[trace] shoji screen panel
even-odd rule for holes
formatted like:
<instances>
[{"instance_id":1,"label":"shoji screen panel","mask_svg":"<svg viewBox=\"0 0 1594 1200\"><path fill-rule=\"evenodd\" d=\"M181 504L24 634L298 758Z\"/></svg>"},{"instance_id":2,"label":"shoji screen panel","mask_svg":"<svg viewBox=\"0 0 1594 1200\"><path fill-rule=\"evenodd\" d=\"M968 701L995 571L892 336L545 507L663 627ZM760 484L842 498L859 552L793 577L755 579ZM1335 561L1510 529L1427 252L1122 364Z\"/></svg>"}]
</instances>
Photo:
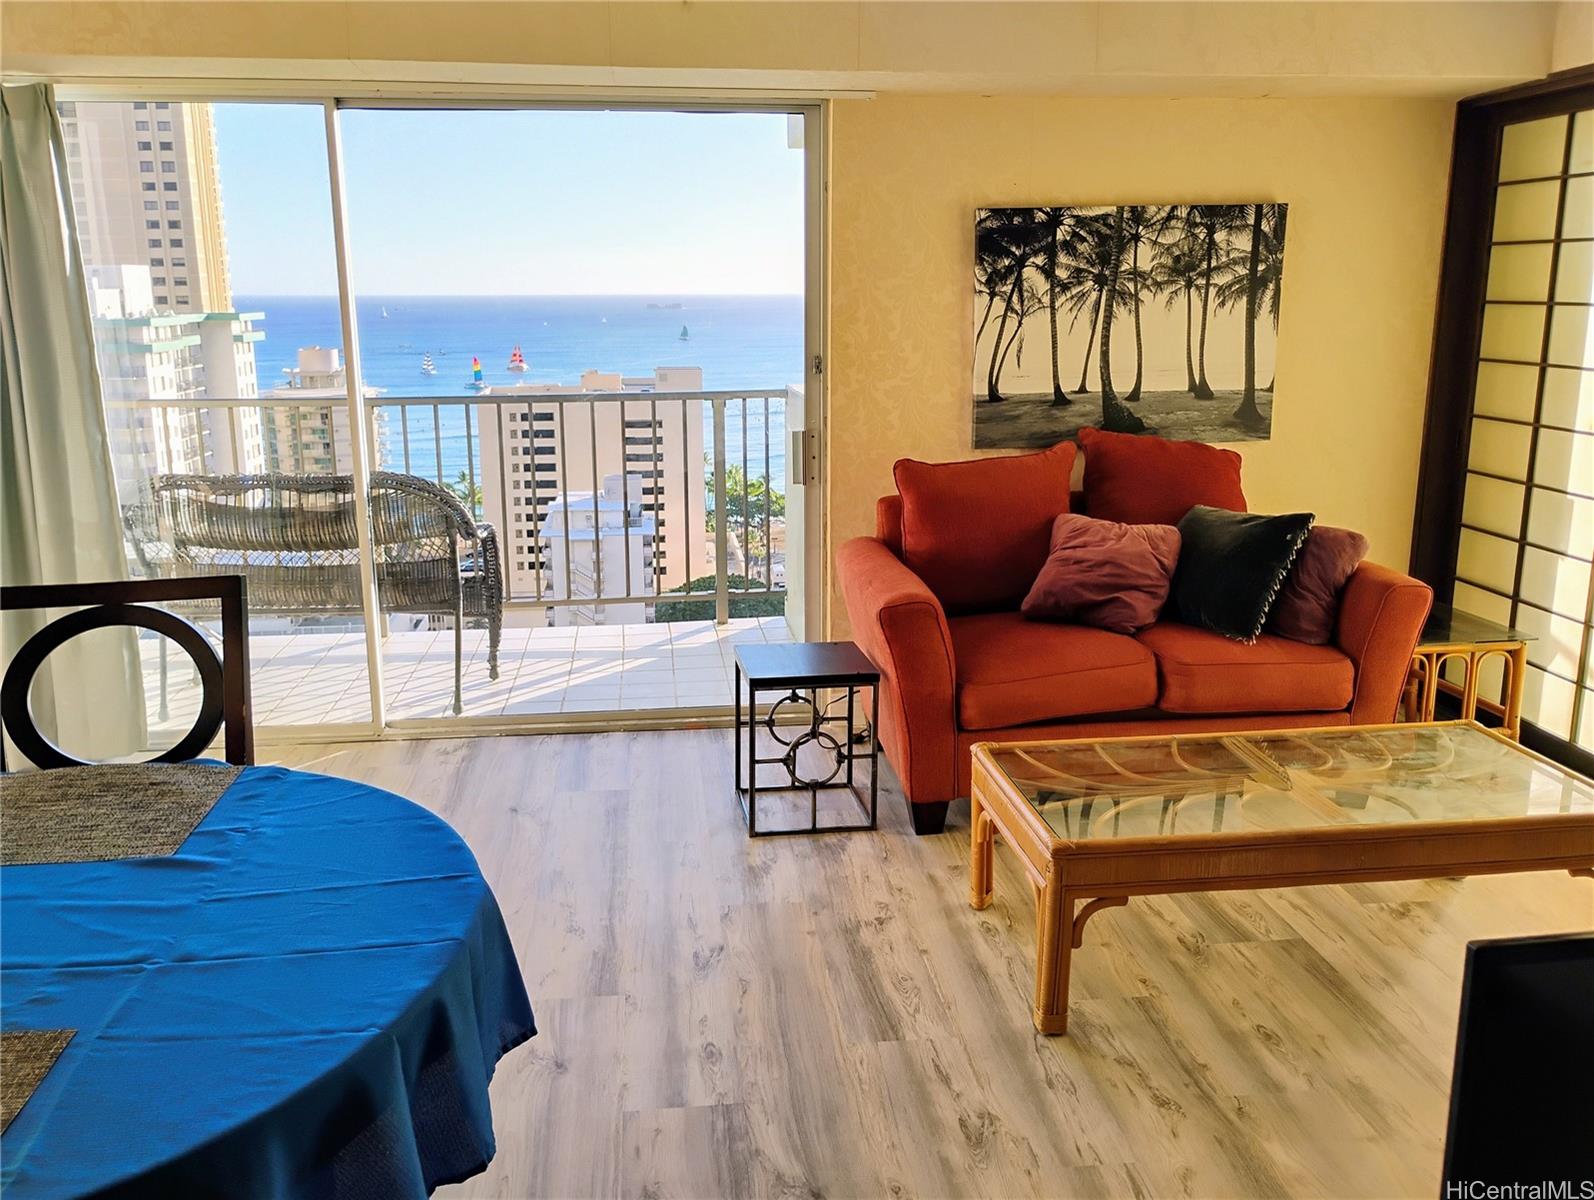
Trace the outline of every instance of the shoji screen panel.
<instances>
[{"instance_id":1,"label":"shoji screen panel","mask_svg":"<svg viewBox=\"0 0 1594 1200\"><path fill-rule=\"evenodd\" d=\"M1501 128L1469 433L1453 594L1455 606L1532 633L1523 716L1550 736L1594 749L1594 666L1590 633L1594 572L1594 111L1585 110L1508 123Z\"/></svg>"}]
</instances>

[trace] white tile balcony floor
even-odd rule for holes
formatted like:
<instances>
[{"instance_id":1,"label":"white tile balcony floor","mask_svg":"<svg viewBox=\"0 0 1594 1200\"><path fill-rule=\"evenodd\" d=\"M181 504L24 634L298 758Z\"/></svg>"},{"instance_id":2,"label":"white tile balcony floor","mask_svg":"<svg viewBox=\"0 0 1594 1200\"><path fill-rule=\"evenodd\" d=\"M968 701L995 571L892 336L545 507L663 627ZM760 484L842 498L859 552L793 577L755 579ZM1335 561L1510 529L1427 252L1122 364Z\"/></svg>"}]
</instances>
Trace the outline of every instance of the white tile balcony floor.
<instances>
[{"instance_id":1,"label":"white tile balcony floor","mask_svg":"<svg viewBox=\"0 0 1594 1200\"><path fill-rule=\"evenodd\" d=\"M783 616L733 619L722 627L706 621L541 628L504 628L500 644L500 676L488 678L486 630L468 629L464 633L463 714L474 718L727 706L732 702L734 646L743 642L784 642L792 640ZM251 633L251 680L255 727L327 725L370 721L364 635L357 630ZM451 630L392 633L382 643L389 720L451 717L454 674L454 636ZM168 719L159 722L159 638L141 639L146 697L151 722L178 735L190 725L198 704L198 686L180 649L169 652Z\"/></svg>"}]
</instances>

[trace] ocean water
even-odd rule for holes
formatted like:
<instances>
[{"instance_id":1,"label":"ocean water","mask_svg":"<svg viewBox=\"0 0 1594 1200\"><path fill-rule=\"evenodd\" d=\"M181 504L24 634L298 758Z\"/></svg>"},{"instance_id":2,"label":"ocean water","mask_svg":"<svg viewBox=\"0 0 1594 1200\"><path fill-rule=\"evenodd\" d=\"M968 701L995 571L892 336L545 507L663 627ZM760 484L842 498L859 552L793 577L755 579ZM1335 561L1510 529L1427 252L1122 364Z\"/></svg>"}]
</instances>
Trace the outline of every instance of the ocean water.
<instances>
[{"instance_id":1,"label":"ocean water","mask_svg":"<svg viewBox=\"0 0 1594 1200\"><path fill-rule=\"evenodd\" d=\"M364 381L387 397L470 397L471 357L480 356L486 383L549 382L575 384L587 368L646 376L659 366L701 366L705 390L783 388L803 380L803 301L799 296L618 296L362 297L356 304ZM279 386L302 346L342 346L341 320L336 297L234 296L237 309L266 314L256 325L266 336L255 347L260 390ZM444 482L453 481L467 464L463 409L452 405L440 411ZM417 408L408 416L413 468L420 474L435 474L430 408ZM784 401L770 401L770 473L773 486L784 491L785 467ZM747 438L750 474L763 474L764 413L761 402L748 408ZM743 456L740 411L727 407L727 454L738 464ZM402 467L395 409L390 409L384 467ZM530 369L518 374L506 370L511 351L519 344ZM704 405L705 448L712 449L711 413ZM424 353L433 355L437 375L420 374ZM483 477L477 444L476 478Z\"/></svg>"}]
</instances>

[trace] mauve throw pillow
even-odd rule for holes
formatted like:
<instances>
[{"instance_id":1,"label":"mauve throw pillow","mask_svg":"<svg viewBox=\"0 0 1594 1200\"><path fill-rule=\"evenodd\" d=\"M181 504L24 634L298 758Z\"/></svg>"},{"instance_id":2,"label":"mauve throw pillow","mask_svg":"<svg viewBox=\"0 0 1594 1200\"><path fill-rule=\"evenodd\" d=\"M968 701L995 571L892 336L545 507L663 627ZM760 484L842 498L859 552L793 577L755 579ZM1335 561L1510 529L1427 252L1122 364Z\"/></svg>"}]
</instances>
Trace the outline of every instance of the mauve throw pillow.
<instances>
[{"instance_id":1,"label":"mauve throw pillow","mask_svg":"<svg viewBox=\"0 0 1594 1200\"><path fill-rule=\"evenodd\" d=\"M1241 485L1241 457L1237 452L1201 443L1172 441L1149 435L1121 434L1085 427L1078 434L1084 457L1085 512L1096 518L1132 523L1177 524L1195 504L1243 512L1248 508Z\"/></svg>"},{"instance_id":2,"label":"mauve throw pillow","mask_svg":"<svg viewBox=\"0 0 1594 1200\"><path fill-rule=\"evenodd\" d=\"M1180 549L1180 532L1171 525L1135 525L1099 520L1079 514L1064 513L1053 522L1049 556L1020 608L1027 619L1074 622L1128 635L1156 622L1166 601Z\"/></svg>"},{"instance_id":3,"label":"mauve throw pillow","mask_svg":"<svg viewBox=\"0 0 1594 1200\"><path fill-rule=\"evenodd\" d=\"M1355 531L1329 526L1313 526L1267 620L1267 632L1308 644L1326 644L1332 641L1341 591L1368 551L1368 539Z\"/></svg>"},{"instance_id":4,"label":"mauve throw pillow","mask_svg":"<svg viewBox=\"0 0 1594 1200\"><path fill-rule=\"evenodd\" d=\"M1077 447L1065 441L1044 452L941 463L898 460L893 472L902 501L902 558L951 613L1016 610L1046 558L1053 519L1069 509L1069 482Z\"/></svg>"},{"instance_id":5,"label":"mauve throw pillow","mask_svg":"<svg viewBox=\"0 0 1594 1200\"><path fill-rule=\"evenodd\" d=\"M1198 504L1177 524L1181 537L1180 557L1171 589L1172 607L1179 620L1246 643L1255 642L1314 521L1314 514L1303 513L1274 516L1233 512Z\"/></svg>"}]
</instances>

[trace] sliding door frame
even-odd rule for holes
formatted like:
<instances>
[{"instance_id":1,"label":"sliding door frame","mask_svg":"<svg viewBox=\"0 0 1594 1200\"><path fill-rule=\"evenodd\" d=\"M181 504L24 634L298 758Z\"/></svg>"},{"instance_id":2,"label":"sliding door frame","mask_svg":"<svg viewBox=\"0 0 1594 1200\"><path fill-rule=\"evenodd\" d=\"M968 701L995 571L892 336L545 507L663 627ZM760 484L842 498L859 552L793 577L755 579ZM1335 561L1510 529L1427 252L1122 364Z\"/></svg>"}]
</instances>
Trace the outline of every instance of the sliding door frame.
<instances>
[{"instance_id":1,"label":"sliding door frame","mask_svg":"<svg viewBox=\"0 0 1594 1200\"><path fill-rule=\"evenodd\" d=\"M1436 603L1452 603L1456 578L1485 308L1485 299L1503 131L1509 125L1594 108L1594 65L1557 73L1532 83L1463 99L1457 106L1450 184L1410 563L1411 573L1434 587ZM1594 775L1594 753L1524 721L1523 741L1534 749L1583 772ZM1545 369L1541 363L1535 397L1535 428L1542 404ZM1520 583L1523 538L1519 537L1517 577ZM1586 613L1583 658L1590 653ZM1571 730L1575 733L1580 712L1574 707ZM1530 459L1525 472L1531 489L1533 464ZM1579 683L1574 695L1579 706L1583 689ZM1525 489L1523 518L1526 522L1528 498Z\"/></svg>"},{"instance_id":2,"label":"sliding door frame","mask_svg":"<svg viewBox=\"0 0 1594 1200\"><path fill-rule=\"evenodd\" d=\"M361 590L371 719L313 728L291 727L293 742L316 742L526 732L669 728L681 725L730 724L731 715L705 710L662 709L636 713L421 718L395 721L388 716L382 659L382 620L371 533L367 482L373 469L350 254L340 115L346 109L439 110L545 110L704 113L763 113L801 116L804 130L804 419L815 443L810 463L810 534L802 568L808 638L828 627L827 510L824 487L827 440L825 435L826 279L829 94L788 99L764 94L706 99L686 94L568 93L517 90L431 89L423 85L357 85L333 87L300 81L117 80L53 80L59 101L122 102L159 99L173 102L318 105L323 109L340 310L346 368L346 397L360 544Z\"/></svg>"}]
</instances>

